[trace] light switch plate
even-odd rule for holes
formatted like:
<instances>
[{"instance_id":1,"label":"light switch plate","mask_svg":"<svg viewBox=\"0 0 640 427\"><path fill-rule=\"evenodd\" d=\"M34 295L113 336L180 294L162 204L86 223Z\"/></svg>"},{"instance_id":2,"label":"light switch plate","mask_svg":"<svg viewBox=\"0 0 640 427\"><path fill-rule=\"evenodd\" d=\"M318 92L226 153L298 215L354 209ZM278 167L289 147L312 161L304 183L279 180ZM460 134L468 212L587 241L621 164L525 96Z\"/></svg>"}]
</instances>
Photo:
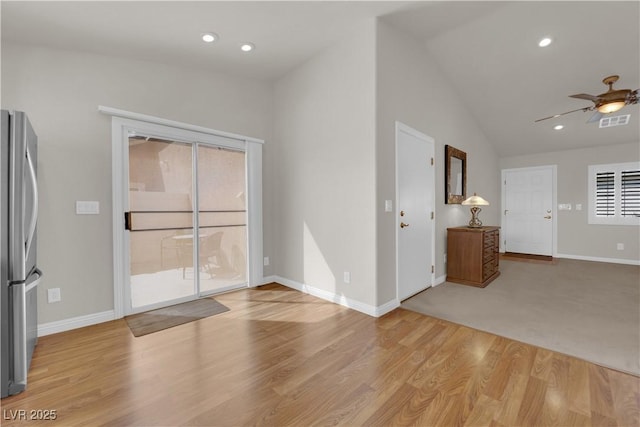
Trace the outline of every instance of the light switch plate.
<instances>
[{"instance_id":1,"label":"light switch plate","mask_svg":"<svg viewBox=\"0 0 640 427\"><path fill-rule=\"evenodd\" d=\"M76 214L80 215L93 214L99 214L99 201L76 201Z\"/></svg>"},{"instance_id":2,"label":"light switch plate","mask_svg":"<svg viewBox=\"0 0 640 427\"><path fill-rule=\"evenodd\" d=\"M393 208L393 205L392 200L385 200L385 212L392 212Z\"/></svg>"},{"instance_id":3,"label":"light switch plate","mask_svg":"<svg viewBox=\"0 0 640 427\"><path fill-rule=\"evenodd\" d=\"M571 210L572 207L571 204L559 204L558 207L559 210Z\"/></svg>"}]
</instances>

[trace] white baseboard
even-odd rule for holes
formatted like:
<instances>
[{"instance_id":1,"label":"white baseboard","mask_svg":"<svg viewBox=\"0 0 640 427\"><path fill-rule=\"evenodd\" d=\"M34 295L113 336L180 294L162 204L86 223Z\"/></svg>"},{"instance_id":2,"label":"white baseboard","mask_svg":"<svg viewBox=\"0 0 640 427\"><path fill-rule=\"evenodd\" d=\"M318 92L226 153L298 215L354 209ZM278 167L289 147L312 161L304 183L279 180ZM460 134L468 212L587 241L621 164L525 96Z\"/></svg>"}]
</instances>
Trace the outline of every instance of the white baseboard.
<instances>
[{"instance_id":1,"label":"white baseboard","mask_svg":"<svg viewBox=\"0 0 640 427\"><path fill-rule=\"evenodd\" d=\"M374 317L380 317L390 312L399 307L400 307L400 302L396 299L394 299L380 306L376 307L376 311L375 312Z\"/></svg>"},{"instance_id":2,"label":"white baseboard","mask_svg":"<svg viewBox=\"0 0 640 427\"><path fill-rule=\"evenodd\" d=\"M269 275L271 276L267 276L263 277L262 284L263 285L275 282L277 282L278 278L278 277L274 275Z\"/></svg>"},{"instance_id":3,"label":"white baseboard","mask_svg":"<svg viewBox=\"0 0 640 427\"><path fill-rule=\"evenodd\" d=\"M443 275L436 278L434 283L432 286L434 287L439 285L445 282L446 280L446 275Z\"/></svg>"},{"instance_id":4,"label":"white baseboard","mask_svg":"<svg viewBox=\"0 0 640 427\"><path fill-rule=\"evenodd\" d=\"M261 283L266 284L276 282L304 293L306 293L320 298L361 312L374 317L380 317L400 306L399 300L394 299L380 306L376 307L348 298L343 295L339 295L275 275L264 277ZM38 336L44 336L67 331L116 319L114 310L102 312L38 325Z\"/></svg>"},{"instance_id":5,"label":"white baseboard","mask_svg":"<svg viewBox=\"0 0 640 427\"><path fill-rule=\"evenodd\" d=\"M555 257L560 258L573 259L577 260L590 261L600 262L621 264L632 265L640 265L640 260L624 259L610 258L596 257L576 255L566 254L556 254Z\"/></svg>"},{"instance_id":6,"label":"white baseboard","mask_svg":"<svg viewBox=\"0 0 640 427\"><path fill-rule=\"evenodd\" d=\"M56 333L63 332L83 327L105 322L110 321L115 319L115 312L111 310L108 311L57 321L41 324L38 325L38 336L44 336Z\"/></svg>"},{"instance_id":7,"label":"white baseboard","mask_svg":"<svg viewBox=\"0 0 640 427\"><path fill-rule=\"evenodd\" d=\"M352 309L374 317L379 317L391 311L400 306L399 302L395 299L377 307L355 300L321 289L298 282L279 276L270 276L265 279L266 283L276 282L291 288L343 306Z\"/></svg>"}]
</instances>

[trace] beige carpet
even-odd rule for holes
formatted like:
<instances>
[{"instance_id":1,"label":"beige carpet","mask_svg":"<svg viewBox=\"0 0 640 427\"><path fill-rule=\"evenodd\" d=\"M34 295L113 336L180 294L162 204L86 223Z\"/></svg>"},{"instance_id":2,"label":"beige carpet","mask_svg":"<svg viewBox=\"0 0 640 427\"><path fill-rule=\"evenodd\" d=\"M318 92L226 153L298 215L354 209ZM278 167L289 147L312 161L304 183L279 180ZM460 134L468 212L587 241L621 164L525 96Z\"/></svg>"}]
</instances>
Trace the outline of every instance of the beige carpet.
<instances>
[{"instance_id":1,"label":"beige carpet","mask_svg":"<svg viewBox=\"0 0 640 427\"><path fill-rule=\"evenodd\" d=\"M446 282L419 294L401 303L404 308L580 358L601 365L640 376L640 267L627 265L560 259L555 264L500 260L501 276L484 288L478 288Z\"/></svg>"},{"instance_id":2,"label":"beige carpet","mask_svg":"<svg viewBox=\"0 0 640 427\"><path fill-rule=\"evenodd\" d=\"M211 298L203 298L192 301L124 317L127 323L134 336L137 337L160 331L169 328L229 311L229 308Z\"/></svg>"}]
</instances>

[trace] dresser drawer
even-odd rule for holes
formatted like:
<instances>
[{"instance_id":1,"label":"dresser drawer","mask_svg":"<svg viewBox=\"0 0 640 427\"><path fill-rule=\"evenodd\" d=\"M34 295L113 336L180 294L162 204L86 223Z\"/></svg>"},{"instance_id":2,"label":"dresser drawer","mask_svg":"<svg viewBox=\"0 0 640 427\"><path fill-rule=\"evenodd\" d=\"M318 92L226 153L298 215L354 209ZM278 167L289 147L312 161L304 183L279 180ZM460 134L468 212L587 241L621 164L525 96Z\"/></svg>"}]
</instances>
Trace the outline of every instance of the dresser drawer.
<instances>
[{"instance_id":1,"label":"dresser drawer","mask_svg":"<svg viewBox=\"0 0 640 427\"><path fill-rule=\"evenodd\" d=\"M496 240L497 242L496 236L494 232L486 232L484 236L484 247L486 248L495 246Z\"/></svg>"},{"instance_id":2,"label":"dresser drawer","mask_svg":"<svg viewBox=\"0 0 640 427\"><path fill-rule=\"evenodd\" d=\"M483 251L483 263L485 263L494 259L496 255L495 252L495 247L491 246L492 247L485 247Z\"/></svg>"},{"instance_id":3,"label":"dresser drawer","mask_svg":"<svg viewBox=\"0 0 640 427\"><path fill-rule=\"evenodd\" d=\"M483 280L485 280L491 276L497 271L497 267L495 261L494 262L493 260L488 262L483 265Z\"/></svg>"}]
</instances>

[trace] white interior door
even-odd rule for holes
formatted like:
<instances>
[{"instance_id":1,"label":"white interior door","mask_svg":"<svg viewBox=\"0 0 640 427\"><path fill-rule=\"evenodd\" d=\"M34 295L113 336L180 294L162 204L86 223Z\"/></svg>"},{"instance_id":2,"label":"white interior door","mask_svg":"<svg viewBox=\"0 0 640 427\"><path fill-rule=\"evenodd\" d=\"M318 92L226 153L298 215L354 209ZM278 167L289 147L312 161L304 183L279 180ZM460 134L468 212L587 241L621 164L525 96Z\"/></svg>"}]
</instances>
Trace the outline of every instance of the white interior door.
<instances>
[{"instance_id":1,"label":"white interior door","mask_svg":"<svg viewBox=\"0 0 640 427\"><path fill-rule=\"evenodd\" d=\"M543 167L502 170L503 186L503 245L506 252L553 256L553 234L555 215L553 195L554 191L554 166L545 166Z\"/></svg>"},{"instance_id":2,"label":"white interior door","mask_svg":"<svg viewBox=\"0 0 640 427\"><path fill-rule=\"evenodd\" d=\"M396 207L397 289L398 299L403 300L431 286L433 282L434 250L434 204L435 182L433 161L434 153L434 141L429 137L407 126L396 122L396 190L397 200Z\"/></svg>"}]
</instances>

